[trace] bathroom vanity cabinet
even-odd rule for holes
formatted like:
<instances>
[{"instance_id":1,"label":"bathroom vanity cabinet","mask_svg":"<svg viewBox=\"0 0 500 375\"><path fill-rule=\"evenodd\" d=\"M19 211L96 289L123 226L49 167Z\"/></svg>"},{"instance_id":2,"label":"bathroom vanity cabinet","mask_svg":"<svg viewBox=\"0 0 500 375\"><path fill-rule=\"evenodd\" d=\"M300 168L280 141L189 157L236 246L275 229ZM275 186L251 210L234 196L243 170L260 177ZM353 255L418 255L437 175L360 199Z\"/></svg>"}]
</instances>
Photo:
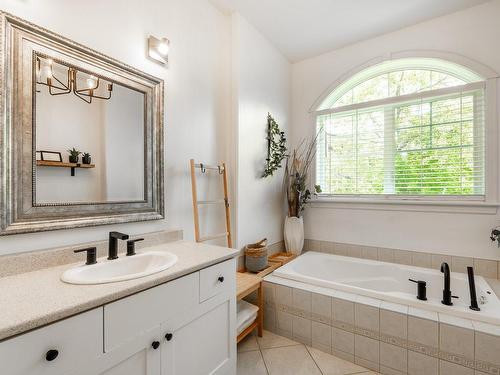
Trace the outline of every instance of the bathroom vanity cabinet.
<instances>
[{"instance_id":1,"label":"bathroom vanity cabinet","mask_svg":"<svg viewBox=\"0 0 500 375\"><path fill-rule=\"evenodd\" d=\"M166 283L44 327L0 342L0 361L3 375L74 375L178 375L235 374L236 354L235 322L236 316L235 298L236 293L234 260L228 260Z\"/></svg>"}]
</instances>

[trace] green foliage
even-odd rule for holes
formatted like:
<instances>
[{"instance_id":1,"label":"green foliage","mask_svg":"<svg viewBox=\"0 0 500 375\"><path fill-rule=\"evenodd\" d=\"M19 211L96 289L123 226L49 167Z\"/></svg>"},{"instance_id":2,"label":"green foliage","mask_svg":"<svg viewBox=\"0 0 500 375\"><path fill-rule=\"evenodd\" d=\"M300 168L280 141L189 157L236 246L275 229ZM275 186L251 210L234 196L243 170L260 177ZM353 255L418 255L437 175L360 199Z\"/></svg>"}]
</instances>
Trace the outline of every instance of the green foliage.
<instances>
[{"instance_id":1,"label":"green foliage","mask_svg":"<svg viewBox=\"0 0 500 375\"><path fill-rule=\"evenodd\" d=\"M69 154L73 157L77 157L82 153L74 148L67 150Z\"/></svg>"},{"instance_id":2,"label":"green foliage","mask_svg":"<svg viewBox=\"0 0 500 375\"><path fill-rule=\"evenodd\" d=\"M306 188L302 178L296 178L296 184L295 188L300 192L299 197L299 212L305 211L304 210L306 205L309 200L310 200L312 195L310 190ZM318 194L322 192L320 185L315 185L315 194Z\"/></svg>"},{"instance_id":3,"label":"green foliage","mask_svg":"<svg viewBox=\"0 0 500 375\"><path fill-rule=\"evenodd\" d=\"M480 177L475 175L474 166L478 162L474 155L474 142L475 138L473 122L474 118L474 94L436 99L426 102L398 104L391 108L373 108L362 111L318 116L318 128L324 127L326 132L318 141L322 165L319 169L327 192L337 194L380 194L421 195L456 195L475 194L474 187ZM409 70L389 73L365 81L342 96L334 106L354 104L372 100L453 86L464 82L442 73L420 70ZM389 114L394 124L393 134L388 136L385 122ZM393 144L393 148L384 149L388 143ZM393 187L388 191L388 184Z\"/></svg>"},{"instance_id":4,"label":"green foliage","mask_svg":"<svg viewBox=\"0 0 500 375\"><path fill-rule=\"evenodd\" d=\"M334 107L358 103L390 97L403 95L449 87L465 84L465 82L447 74L434 71L416 69L412 70L396 71L380 75L363 82L347 92L337 100Z\"/></svg>"},{"instance_id":5,"label":"green foliage","mask_svg":"<svg viewBox=\"0 0 500 375\"><path fill-rule=\"evenodd\" d=\"M280 130L279 126L272 116L268 113L267 121L268 125L268 156L266 160L267 164L262 176L264 178L273 175L275 171L281 168L281 164L283 160L287 157L286 138L284 134L285 133Z\"/></svg>"},{"instance_id":6,"label":"green foliage","mask_svg":"<svg viewBox=\"0 0 500 375\"><path fill-rule=\"evenodd\" d=\"M310 141L302 141L298 147L294 149L290 157L287 158L284 177L284 183L288 206L288 216L293 217L299 217L304 209L312 194L307 187L309 169L315 157L317 141L319 136L322 132ZM321 193L321 187L315 184L315 193Z\"/></svg>"},{"instance_id":7,"label":"green foliage","mask_svg":"<svg viewBox=\"0 0 500 375\"><path fill-rule=\"evenodd\" d=\"M397 151L395 161L395 194L432 195L457 195L474 193L473 150L473 113L472 96L466 96L461 98L453 98L422 104L421 109L423 116L412 116L407 113L408 108L402 107L399 114L396 108L396 143Z\"/></svg>"}]
</instances>

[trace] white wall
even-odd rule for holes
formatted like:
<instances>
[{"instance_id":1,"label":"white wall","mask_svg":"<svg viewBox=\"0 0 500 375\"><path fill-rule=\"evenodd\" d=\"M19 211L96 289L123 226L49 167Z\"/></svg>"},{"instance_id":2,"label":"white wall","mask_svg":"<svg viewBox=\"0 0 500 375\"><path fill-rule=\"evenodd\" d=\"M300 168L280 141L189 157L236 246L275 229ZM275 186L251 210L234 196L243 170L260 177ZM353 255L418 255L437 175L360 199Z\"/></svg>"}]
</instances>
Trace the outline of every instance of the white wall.
<instances>
[{"instance_id":1,"label":"white wall","mask_svg":"<svg viewBox=\"0 0 500 375\"><path fill-rule=\"evenodd\" d=\"M232 15L233 91L233 113L237 129L236 139L237 171L237 246L242 247L246 244L254 242L266 237L271 244L282 240L283 219L285 214L282 187L283 168L279 170L273 177L261 178L267 155L267 112L272 115L284 131L288 130L290 116L291 66L287 59L266 39L240 15L236 13Z\"/></svg>"},{"instance_id":2,"label":"white wall","mask_svg":"<svg viewBox=\"0 0 500 375\"><path fill-rule=\"evenodd\" d=\"M0 0L0 8L72 39L165 80L165 102L166 220L97 227L0 237L0 254L40 249L56 246L105 239L109 230L117 230L132 234L175 228L185 229L185 238L193 238L193 226L190 189L189 161L191 157L208 162L214 162L226 158L226 128L229 124L230 80L230 19L205 0L147 0L143 1L101 0L76 1L56 0ZM149 60L145 56L148 35L170 38L171 44L169 68L165 68Z\"/></svg>"},{"instance_id":3,"label":"white wall","mask_svg":"<svg viewBox=\"0 0 500 375\"><path fill-rule=\"evenodd\" d=\"M314 131L312 115L307 112L317 98L334 82L347 72L375 58L397 52L415 50L438 50L462 55L488 66L500 73L500 54L497 47L500 39L500 2L496 0L470 9L442 17L369 40L294 64L292 70L292 131L294 142ZM359 209L340 209L333 208L308 208L305 217L306 238L374 246L500 259L500 250L488 239L491 228L500 224L500 215L388 211Z\"/></svg>"},{"instance_id":4,"label":"white wall","mask_svg":"<svg viewBox=\"0 0 500 375\"><path fill-rule=\"evenodd\" d=\"M113 88L112 99L105 102L105 119L104 126L105 140L104 145L105 161L106 181L106 201L136 201L144 199L144 106L145 96L141 93L125 87L115 84Z\"/></svg>"},{"instance_id":5,"label":"white wall","mask_svg":"<svg viewBox=\"0 0 500 375\"><path fill-rule=\"evenodd\" d=\"M93 162L97 163L96 168L90 169L77 169L72 177L69 168L36 167L36 203L71 202L90 202L101 201L105 199L105 183L102 171L103 145L103 104L99 102L89 105L73 95L50 96L47 86L37 85L39 91L36 95L36 149L41 150L61 152L64 163L68 161L69 154L67 150L74 147L81 152L89 152L92 156Z\"/></svg>"},{"instance_id":6,"label":"white wall","mask_svg":"<svg viewBox=\"0 0 500 375\"><path fill-rule=\"evenodd\" d=\"M68 161L69 154L67 150L74 147L81 152L80 163L85 152L90 153L95 169L77 169L72 177L69 169L38 166L36 173L36 203L93 202L118 201L138 201L144 199L144 94L115 83L111 99L106 101L96 100L89 104L72 94L68 95L50 96L46 86L38 85L36 108L36 149L61 152L64 162Z\"/></svg>"}]
</instances>

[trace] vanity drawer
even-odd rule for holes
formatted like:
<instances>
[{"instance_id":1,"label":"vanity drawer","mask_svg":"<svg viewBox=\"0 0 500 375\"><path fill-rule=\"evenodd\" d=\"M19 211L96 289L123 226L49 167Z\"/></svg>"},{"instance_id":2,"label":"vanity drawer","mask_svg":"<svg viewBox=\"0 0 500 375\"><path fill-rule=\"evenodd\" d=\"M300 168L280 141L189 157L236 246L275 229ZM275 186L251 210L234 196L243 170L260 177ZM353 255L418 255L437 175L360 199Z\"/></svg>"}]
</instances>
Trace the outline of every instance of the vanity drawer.
<instances>
[{"instance_id":1,"label":"vanity drawer","mask_svg":"<svg viewBox=\"0 0 500 375\"><path fill-rule=\"evenodd\" d=\"M103 317L102 307L66 319L4 341L0 343L0 364L2 374L15 375L69 375L89 364L103 354Z\"/></svg>"},{"instance_id":2,"label":"vanity drawer","mask_svg":"<svg viewBox=\"0 0 500 375\"><path fill-rule=\"evenodd\" d=\"M199 272L194 273L122 299L104 306L104 351L109 352L123 344L139 337L173 316L187 309L194 308L199 305Z\"/></svg>"},{"instance_id":3,"label":"vanity drawer","mask_svg":"<svg viewBox=\"0 0 500 375\"><path fill-rule=\"evenodd\" d=\"M229 291L235 286L236 267L233 259L220 263L204 269L200 271L200 303L220 293Z\"/></svg>"}]
</instances>

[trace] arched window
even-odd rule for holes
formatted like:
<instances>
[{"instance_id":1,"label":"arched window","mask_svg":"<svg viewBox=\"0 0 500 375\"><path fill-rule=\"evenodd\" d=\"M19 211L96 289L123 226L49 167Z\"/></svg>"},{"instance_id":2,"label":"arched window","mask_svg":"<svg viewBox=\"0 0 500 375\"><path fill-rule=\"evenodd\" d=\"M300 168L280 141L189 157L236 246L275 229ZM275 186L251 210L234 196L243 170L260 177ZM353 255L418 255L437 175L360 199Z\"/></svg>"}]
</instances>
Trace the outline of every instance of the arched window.
<instances>
[{"instance_id":1,"label":"arched window","mask_svg":"<svg viewBox=\"0 0 500 375\"><path fill-rule=\"evenodd\" d=\"M316 169L316 183L321 185L324 194L334 195L441 196L484 196L485 189L484 176L484 103L485 79L466 68L440 59L422 58L392 60L364 70L340 85L323 100L316 112L317 131L319 132Z\"/></svg>"}]
</instances>

